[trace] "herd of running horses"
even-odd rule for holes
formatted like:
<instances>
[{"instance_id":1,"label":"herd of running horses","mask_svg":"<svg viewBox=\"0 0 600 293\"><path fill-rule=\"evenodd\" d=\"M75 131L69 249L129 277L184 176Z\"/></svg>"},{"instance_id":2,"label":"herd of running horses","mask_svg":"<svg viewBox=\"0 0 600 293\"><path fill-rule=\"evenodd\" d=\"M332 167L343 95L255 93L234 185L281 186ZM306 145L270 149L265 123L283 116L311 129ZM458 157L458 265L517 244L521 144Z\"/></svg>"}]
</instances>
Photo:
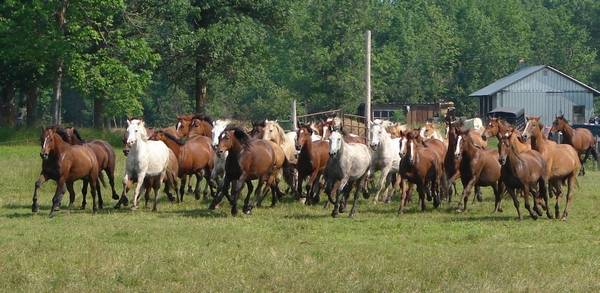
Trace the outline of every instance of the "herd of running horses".
<instances>
[{"instance_id":1,"label":"herd of running horses","mask_svg":"<svg viewBox=\"0 0 600 293\"><path fill-rule=\"evenodd\" d=\"M71 211L75 198L74 181L83 180L81 209L85 208L88 186L92 194L94 214L103 207L101 187L108 178L116 209L130 204L127 194L136 181L131 207L132 211L138 209L141 193L145 194L146 206L153 190L155 212L159 192L164 182L164 191L171 201L181 202L185 193L192 193L196 198L212 196L209 209L217 209L225 196L229 201L232 215L238 215L238 202L245 186L247 190L242 212L250 215L254 206L259 206L270 190L272 198L271 207L284 195L291 194L295 200L310 205L319 204L322 192L327 195L325 208L333 205L332 217L344 212L352 190L354 194L350 217L354 217L360 192L366 200L370 197L369 181L375 190L372 201L390 203L397 190L402 190L398 213L402 214L415 186L422 212L426 211L426 203L431 200L436 209L444 200L451 202L452 194L456 194L456 182L460 179L463 189L456 211L466 211L470 192L475 189L475 199L481 201L480 187L491 186L494 192L495 202L494 212L502 212L501 201L505 191L509 192L521 221L519 197L524 197L526 208L534 220L543 215L543 209L549 218L560 217L559 203L566 185L566 202L561 218L566 221L578 174L584 175L583 163L591 154L597 164L596 141L589 130L572 128L563 116L557 116L548 135L564 134L561 144L547 138L539 117L529 117L522 133L500 117L488 117L488 125L466 124L464 120L445 117L446 132L443 136L434 123L428 123L419 129L376 119L372 122L369 141L344 131L340 119L332 115L317 123L299 123L296 131L286 133L276 120L253 121L251 130L227 120L214 120L205 115L193 114L178 117L176 128L148 129L142 117L129 118L123 139L126 161L122 194L117 193L114 185L116 156L112 146L107 142L99 139L84 140L75 128L58 126L42 127L41 144L42 171L35 185L32 212L40 211L37 199L40 186L47 180L56 180L57 186L52 202L50 217L59 209L64 194L68 191L70 198L67 214ZM498 138L497 148L487 146L490 137ZM552 214L549 201L552 196L556 198L555 210ZM283 179L288 189L278 187ZM200 184L203 178L206 182L203 192ZM197 179L192 189L192 176Z\"/></svg>"}]
</instances>

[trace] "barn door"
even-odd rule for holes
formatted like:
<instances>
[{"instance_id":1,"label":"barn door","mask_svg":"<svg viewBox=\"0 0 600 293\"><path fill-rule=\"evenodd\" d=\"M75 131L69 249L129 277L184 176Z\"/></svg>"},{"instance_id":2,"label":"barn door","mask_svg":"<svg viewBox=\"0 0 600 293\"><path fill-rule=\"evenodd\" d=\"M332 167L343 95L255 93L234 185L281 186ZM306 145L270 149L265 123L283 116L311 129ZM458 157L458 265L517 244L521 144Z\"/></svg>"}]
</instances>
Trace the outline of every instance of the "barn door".
<instances>
[{"instance_id":1,"label":"barn door","mask_svg":"<svg viewBox=\"0 0 600 293\"><path fill-rule=\"evenodd\" d=\"M584 123L588 121L586 121L585 112L585 105L574 105L573 108L573 123Z\"/></svg>"}]
</instances>

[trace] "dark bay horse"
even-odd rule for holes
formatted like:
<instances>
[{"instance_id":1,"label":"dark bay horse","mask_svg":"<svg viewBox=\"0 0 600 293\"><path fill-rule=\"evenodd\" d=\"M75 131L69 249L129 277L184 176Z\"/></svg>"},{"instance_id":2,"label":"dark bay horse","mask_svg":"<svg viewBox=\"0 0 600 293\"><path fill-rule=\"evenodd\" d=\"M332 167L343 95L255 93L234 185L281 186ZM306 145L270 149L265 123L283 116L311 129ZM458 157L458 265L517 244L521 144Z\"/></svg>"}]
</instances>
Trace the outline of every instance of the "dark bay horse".
<instances>
[{"instance_id":1,"label":"dark bay horse","mask_svg":"<svg viewBox=\"0 0 600 293\"><path fill-rule=\"evenodd\" d=\"M232 196L227 195L231 205L231 214L236 217L238 213L237 205L244 183L248 184L249 190L244 202L243 213L250 214L255 202L261 191L262 186L266 183L264 194L268 191L273 183L275 175L274 168L276 160L273 148L268 141L261 139L252 139L243 128L235 125L228 125L219 137L219 143L216 149L218 155L229 151L226 161L226 170L223 184L225 189L233 182ZM249 182L256 179L259 180L252 203L250 201L250 195L252 192L252 186ZM214 199L209 208L214 209L221 201L226 192L224 191L219 196Z\"/></svg>"},{"instance_id":2,"label":"dark bay horse","mask_svg":"<svg viewBox=\"0 0 600 293\"><path fill-rule=\"evenodd\" d=\"M468 197L473 187L491 186L494 192L495 198L501 197L502 191L502 187L499 181L501 176L501 167L498 161L498 149L485 149L476 145L470 134L477 131L476 130L472 128L465 131L459 131L454 154L456 159L460 161L459 169L461 176L461 180L463 187L463 193L462 197L459 201L456 211L462 213L461 206L464 203L464 211L467 211ZM481 135L477 132L477 137L481 138Z\"/></svg>"},{"instance_id":3,"label":"dark bay horse","mask_svg":"<svg viewBox=\"0 0 600 293\"><path fill-rule=\"evenodd\" d=\"M320 179L324 172L329 160L329 151L330 149L328 141L320 140L313 142L312 139L313 130L309 124L299 124L297 131L295 146L296 150L299 151L296 167L298 172L297 196L302 197L302 185L306 178L310 176L305 187L306 190L307 204L315 204L319 202L321 190Z\"/></svg>"},{"instance_id":4,"label":"dark bay horse","mask_svg":"<svg viewBox=\"0 0 600 293\"><path fill-rule=\"evenodd\" d=\"M97 213L98 208L96 200L96 194L99 175L99 168L96 156L91 148L87 146L71 146L68 142L68 135L65 130L56 126L42 127L41 144L42 170L36 183L33 197L32 212L39 212L39 207L37 199L40 186L47 180L53 180L57 182L57 187L52 201L53 205L49 217L52 218L55 211L59 209L64 194L68 189L70 197L70 201L67 214L71 211L75 196L73 185L74 181L81 180L90 184L93 201L93 215Z\"/></svg>"},{"instance_id":5,"label":"dark bay horse","mask_svg":"<svg viewBox=\"0 0 600 293\"><path fill-rule=\"evenodd\" d=\"M571 145L579 154L581 164L580 175L585 175L585 163L590 154L594 157L594 171L598 163L598 155L596 149L597 142L590 130L583 128L572 128L569 123L562 115L556 117L549 134L551 136L559 132L563 132L563 138L561 143Z\"/></svg>"},{"instance_id":6,"label":"dark bay horse","mask_svg":"<svg viewBox=\"0 0 600 293\"><path fill-rule=\"evenodd\" d=\"M525 129L522 134L523 140L531 139L531 145L532 149L538 151L546 161L548 181L551 187L550 190L557 193L555 209L555 215L557 219L560 213L559 208L559 203L562 196L562 192L560 183L565 184L568 186L566 205L563 213L562 220L567 220L568 211L572 198L575 185L577 181L577 177L581 164L577 153L571 145L565 144L557 144L553 141L547 139L542 130L543 125L539 123L541 116L534 116L532 117L526 116L527 121Z\"/></svg>"},{"instance_id":7,"label":"dark bay horse","mask_svg":"<svg viewBox=\"0 0 600 293\"><path fill-rule=\"evenodd\" d=\"M525 200L525 208L529 211L531 216L534 220L543 214L538 207L535 199L534 206L532 211L529 199L530 192L536 189L537 184L540 192L537 196L542 198L548 208L548 195L546 186L547 182L547 169L546 162L540 153L534 150L519 150L517 145L521 144L514 133L510 130L502 136L499 146L499 161L501 165L501 180L511 196L518 214L519 221L523 220L519 207L519 201L514 189L522 190ZM501 195L496 194L496 210L500 205ZM552 218L551 210L547 208L547 217Z\"/></svg>"},{"instance_id":8,"label":"dark bay horse","mask_svg":"<svg viewBox=\"0 0 600 293\"><path fill-rule=\"evenodd\" d=\"M189 135L191 128L195 128L194 133L209 137L212 137L212 130L213 120L209 116L202 114L189 114L191 115L177 116L177 123L176 130L178 134L178 137L182 138Z\"/></svg>"},{"instance_id":9,"label":"dark bay horse","mask_svg":"<svg viewBox=\"0 0 600 293\"><path fill-rule=\"evenodd\" d=\"M426 211L425 193L428 191L425 189L430 188L433 198L435 208L439 207L440 203L439 195L436 191L441 181L441 163L438 155L434 149L427 147L427 142L421 142L422 138L419 133L420 130L413 130L406 133L406 154L402 159L400 163L400 174L403 180L402 197L398 213L403 215L408 192L408 183L412 183L416 185L419 196L422 212Z\"/></svg>"},{"instance_id":10,"label":"dark bay horse","mask_svg":"<svg viewBox=\"0 0 600 293\"><path fill-rule=\"evenodd\" d=\"M181 181L181 186L179 192L179 201L183 201L183 196L188 175L195 175L197 180L194 193L196 198L200 199L200 184L203 177L209 182L214 164L214 157L215 153L211 146L212 142L211 138L204 136L194 136L185 141L181 140L166 132L159 130L154 132L150 139L161 141L166 144L168 148L172 150L175 155L178 159L178 176ZM212 193L214 187L209 185Z\"/></svg>"},{"instance_id":11,"label":"dark bay horse","mask_svg":"<svg viewBox=\"0 0 600 293\"><path fill-rule=\"evenodd\" d=\"M94 152L98 161L99 169L104 171L108 177L112 192L112 198L118 201L119 196L115 189L114 175L116 162L116 156L113 147L106 141L98 139L84 140L75 127L66 127L65 130L67 132L69 139L69 143L72 145L85 145L91 148ZM82 189L83 199L81 208L84 209L86 205L87 184L84 184ZM100 187L97 191L99 209L103 209L103 203Z\"/></svg>"}]
</instances>

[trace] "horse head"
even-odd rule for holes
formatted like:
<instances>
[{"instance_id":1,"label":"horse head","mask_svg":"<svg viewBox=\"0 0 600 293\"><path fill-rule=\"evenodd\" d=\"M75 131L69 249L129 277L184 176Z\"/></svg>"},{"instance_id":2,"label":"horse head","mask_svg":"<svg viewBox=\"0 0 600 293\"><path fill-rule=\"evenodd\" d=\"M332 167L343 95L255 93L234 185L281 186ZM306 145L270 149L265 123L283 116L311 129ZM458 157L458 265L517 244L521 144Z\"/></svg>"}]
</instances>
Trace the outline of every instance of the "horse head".
<instances>
[{"instance_id":1,"label":"horse head","mask_svg":"<svg viewBox=\"0 0 600 293\"><path fill-rule=\"evenodd\" d=\"M564 115L559 115L561 116L556 115L555 118L555 119L549 132L549 137L551 137L555 134L559 132L561 132L565 130L568 124L568 122L564 117Z\"/></svg>"},{"instance_id":2,"label":"horse head","mask_svg":"<svg viewBox=\"0 0 600 293\"><path fill-rule=\"evenodd\" d=\"M334 128L331 132L330 136L329 137L329 141L330 149L329 154L331 158L336 158L342 146L343 142L343 138L341 133L338 128Z\"/></svg>"},{"instance_id":3,"label":"horse head","mask_svg":"<svg viewBox=\"0 0 600 293\"><path fill-rule=\"evenodd\" d=\"M40 157L44 160L48 159L49 158L49 154L53 151L54 147L54 135L56 128L56 126L54 126L47 128L44 126L42 126L42 134L40 138L41 140L41 146Z\"/></svg>"},{"instance_id":4,"label":"horse head","mask_svg":"<svg viewBox=\"0 0 600 293\"><path fill-rule=\"evenodd\" d=\"M140 138L143 142L148 140L148 136L143 119L135 118L127 121L128 125L127 130L127 139L126 144L131 148Z\"/></svg>"},{"instance_id":5,"label":"horse head","mask_svg":"<svg viewBox=\"0 0 600 293\"><path fill-rule=\"evenodd\" d=\"M301 149L303 144L308 141L312 140L312 137L313 131L310 124L303 124L301 123L299 128L297 129L296 134L295 149L298 151L302 150Z\"/></svg>"},{"instance_id":6,"label":"horse head","mask_svg":"<svg viewBox=\"0 0 600 293\"><path fill-rule=\"evenodd\" d=\"M495 118L488 116L489 121L483 133L482 134L482 139L485 141L491 137L497 135L499 131L498 127L499 127L498 123L499 123L500 118L499 116Z\"/></svg>"},{"instance_id":7,"label":"horse head","mask_svg":"<svg viewBox=\"0 0 600 293\"><path fill-rule=\"evenodd\" d=\"M510 150L511 146L511 139L513 134L513 130L512 129L508 131L501 137L498 147L499 154L499 158L498 160L501 165L505 165L508 157L508 151Z\"/></svg>"},{"instance_id":8,"label":"horse head","mask_svg":"<svg viewBox=\"0 0 600 293\"><path fill-rule=\"evenodd\" d=\"M212 145L213 149L216 149L219 143L219 139L220 135L223 131L230 123L228 120L218 120L212 122L213 127L211 131L212 135Z\"/></svg>"},{"instance_id":9,"label":"horse head","mask_svg":"<svg viewBox=\"0 0 600 293\"><path fill-rule=\"evenodd\" d=\"M526 125L524 130L522 134L522 138L525 142L530 138L539 135L541 131L539 121L541 118L541 116L526 116Z\"/></svg>"},{"instance_id":10,"label":"horse head","mask_svg":"<svg viewBox=\"0 0 600 293\"><path fill-rule=\"evenodd\" d=\"M254 138L264 138L265 129L267 125L267 119L262 119L264 120L254 122L253 120L252 125L252 129L250 133L250 135Z\"/></svg>"},{"instance_id":11,"label":"horse head","mask_svg":"<svg viewBox=\"0 0 600 293\"><path fill-rule=\"evenodd\" d=\"M388 133L387 132L383 130L381 124L379 123L374 123L371 127L371 141L370 146L374 151L379 145L381 140L387 138L384 136Z\"/></svg>"}]
</instances>

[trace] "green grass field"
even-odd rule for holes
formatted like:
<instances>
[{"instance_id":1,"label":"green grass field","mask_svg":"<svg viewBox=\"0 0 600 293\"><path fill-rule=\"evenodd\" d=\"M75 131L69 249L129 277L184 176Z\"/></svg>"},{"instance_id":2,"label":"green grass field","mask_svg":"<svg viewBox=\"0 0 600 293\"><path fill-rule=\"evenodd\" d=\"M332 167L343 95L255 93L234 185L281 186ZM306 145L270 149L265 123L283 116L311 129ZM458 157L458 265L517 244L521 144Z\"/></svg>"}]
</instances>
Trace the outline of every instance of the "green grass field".
<instances>
[{"instance_id":1,"label":"green grass field","mask_svg":"<svg viewBox=\"0 0 600 293\"><path fill-rule=\"evenodd\" d=\"M568 221L550 220L544 217L534 222L524 210L524 221L520 222L509 196L503 200L504 213L494 214L492 188L483 188L484 202L469 205L469 213L457 214L454 210L457 201L434 210L430 202L426 213L421 213L415 202L409 205L404 215L397 214L399 196L395 195L393 204L372 205L370 200L360 199L355 220L345 214L336 220L331 217L331 210L323 210L322 206L304 206L287 197L274 208L255 208L252 215L230 216L227 201L216 211L208 211L209 200L196 200L188 194L182 204L171 204L161 195L157 213L144 208L131 213L127 208L116 211L108 188L103 189L105 207L92 217L90 195L87 210L78 210L81 200L80 183L76 184L77 196L73 213L66 217L68 195L54 218L48 219L55 182L44 183L40 195L40 213L32 214L31 207L34 185L41 169L38 129L30 131L34 139L29 142L0 144L0 282L0 292L232 292L567 292L600 292L600 220L598 216L600 173L589 166L587 175L579 179ZM117 191L121 193L125 162L118 133L107 135L117 153ZM0 135L0 142L20 140L16 133ZM85 139L95 132L82 132Z\"/></svg>"}]
</instances>

